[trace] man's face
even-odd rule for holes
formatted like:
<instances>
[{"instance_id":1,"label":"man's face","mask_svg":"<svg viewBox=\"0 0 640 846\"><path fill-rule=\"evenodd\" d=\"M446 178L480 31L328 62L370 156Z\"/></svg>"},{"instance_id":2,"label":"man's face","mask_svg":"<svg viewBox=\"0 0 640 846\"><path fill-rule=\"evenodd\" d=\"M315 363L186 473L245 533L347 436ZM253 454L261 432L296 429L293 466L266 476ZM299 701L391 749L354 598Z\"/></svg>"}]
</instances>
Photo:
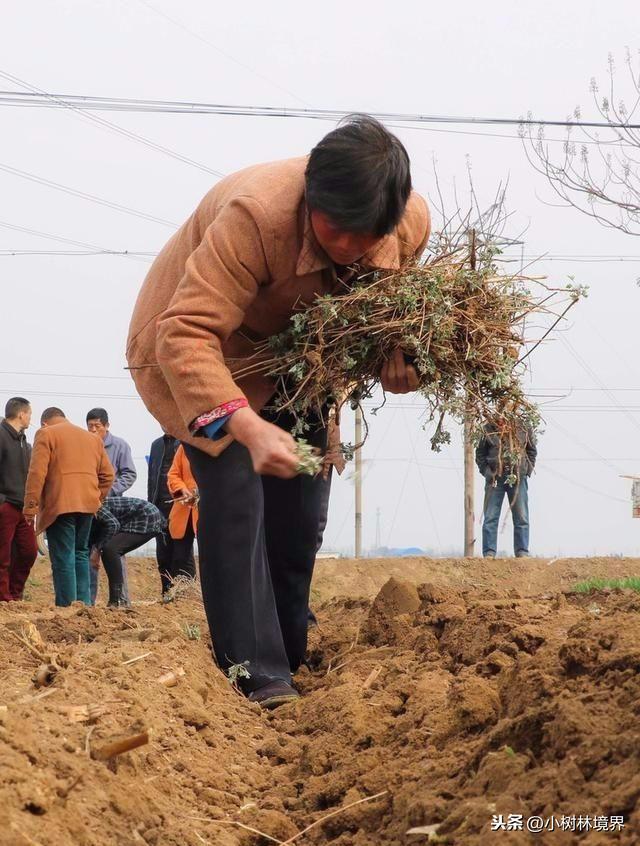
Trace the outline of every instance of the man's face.
<instances>
[{"instance_id":1,"label":"man's face","mask_svg":"<svg viewBox=\"0 0 640 846\"><path fill-rule=\"evenodd\" d=\"M103 423L100 419L94 418L96 419L89 419L87 422L87 427L88 431L97 434L104 440L107 434L109 429L109 423Z\"/></svg>"},{"instance_id":2,"label":"man's face","mask_svg":"<svg viewBox=\"0 0 640 846\"><path fill-rule=\"evenodd\" d=\"M382 238L366 233L355 233L342 230L335 226L326 215L318 211L310 211L310 218L313 231L317 241L324 251L334 263L341 265L349 265L361 258L379 242Z\"/></svg>"},{"instance_id":3,"label":"man's face","mask_svg":"<svg viewBox=\"0 0 640 846\"><path fill-rule=\"evenodd\" d=\"M18 420L22 431L24 431L29 428L31 422L32 414L32 409L30 405L28 408L20 412L18 416Z\"/></svg>"}]
</instances>

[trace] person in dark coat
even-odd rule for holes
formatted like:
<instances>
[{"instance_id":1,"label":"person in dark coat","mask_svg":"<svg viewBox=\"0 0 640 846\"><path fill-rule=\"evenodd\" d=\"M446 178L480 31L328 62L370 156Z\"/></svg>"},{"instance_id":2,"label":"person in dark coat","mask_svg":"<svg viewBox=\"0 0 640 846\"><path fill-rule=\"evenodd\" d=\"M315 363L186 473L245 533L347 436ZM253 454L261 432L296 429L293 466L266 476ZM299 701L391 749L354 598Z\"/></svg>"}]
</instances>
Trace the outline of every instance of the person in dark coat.
<instances>
[{"instance_id":1,"label":"person in dark coat","mask_svg":"<svg viewBox=\"0 0 640 846\"><path fill-rule=\"evenodd\" d=\"M148 501L154 504L168 521L173 499L167 484L167 476L179 444L178 440L167 434L163 435L152 442L148 463ZM173 576L181 572L195 573L195 564L193 552L193 535L186 544L184 538L175 541L168 532L156 536L156 558L161 581L161 587L163 596L170 590Z\"/></svg>"},{"instance_id":2,"label":"person in dark coat","mask_svg":"<svg viewBox=\"0 0 640 846\"><path fill-rule=\"evenodd\" d=\"M31 423L32 410L29 401L21 397L13 397L6 403L5 417L0 424L0 601L21 600L27 578L37 556L37 544L33 527L25 520L22 510L24 505L25 487L31 455L31 448L26 439L25 432Z\"/></svg>"},{"instance_id":3,"label":"person in dark coat","mask_svg":"<svg viewBox=\"0 0 640 846\"><path fill-rule=\"evenodd\" d=\"M477 467L485 480L485 491L483 533L483 557L496 558L499 520L503 501L506 495L511 509L514 533L514 552L516 557L529 557L529 529L528 480L534 469L537 456L537 448L533 431L530 427L519 427L517 434L518 443L516 449L520 456L518 463L514 465L514 459L508 454L509 446L500 434L496 425L487 423L482 437L477 447L475 455Z\"/></svg>"}]
</instances>

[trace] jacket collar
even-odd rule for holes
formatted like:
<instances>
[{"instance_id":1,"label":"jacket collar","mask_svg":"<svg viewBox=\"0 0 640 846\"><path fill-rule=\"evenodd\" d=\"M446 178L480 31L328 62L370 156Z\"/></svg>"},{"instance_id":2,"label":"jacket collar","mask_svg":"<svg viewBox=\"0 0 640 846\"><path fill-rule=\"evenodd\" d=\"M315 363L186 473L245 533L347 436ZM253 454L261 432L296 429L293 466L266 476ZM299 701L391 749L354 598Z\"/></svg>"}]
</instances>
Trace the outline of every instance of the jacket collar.
<instances>
[{"instance_id":1,"label":"jacket collar","mask_svg":"<svg viewBox=\"0 0 640 846\"><path fill-rule=\"evenodd\" d=\"M114 441L114 437L109 430L107 433L104 439L103 438L103 443L105 448L112 445Z\"/></svg>"},{"instance_id":2,"label":"jacket collar","mask_svg":"<svg viewBox=\"0 0 640 846\"><path fill-rule=\"evenodd\" d=\"M19 440L26 438L25 433L23 432L19 432L9 423L4 418L0 424L14 439Z\"/></svg>"},{"instance_id":3,"label":"jacket collar","mask_svg":"<svg viewBox=\"0 0 640 846\"><path fill-rule=\"evenodd\" d=\"M299 228L302 232L301 247L296 264L296 276L302 276L332 267L332 261L322 249L316 239L311 225L310 216L304 199L299 209ZM394 232L382 238L357 264L366 270L379 269L398 269L400 265L400 253L397 234Z\"/></svg>"}]
</instances>

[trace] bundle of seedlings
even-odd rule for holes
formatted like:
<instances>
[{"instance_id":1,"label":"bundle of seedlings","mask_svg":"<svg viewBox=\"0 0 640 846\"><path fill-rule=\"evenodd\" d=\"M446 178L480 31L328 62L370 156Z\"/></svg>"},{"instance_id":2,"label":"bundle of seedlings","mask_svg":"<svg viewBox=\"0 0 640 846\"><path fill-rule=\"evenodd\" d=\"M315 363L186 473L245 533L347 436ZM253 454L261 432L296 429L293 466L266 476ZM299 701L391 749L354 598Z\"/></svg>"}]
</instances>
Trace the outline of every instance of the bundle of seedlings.
<instances>
[{"instance_id":1,"label":"bundle of seedlings","mask_svg":"<svg viewBox=\"0 0 640 846\"><path fill-rule=\"evenodd\" d=\"M292 433L303 436L310 414L325 419L331 407L337 415L344 404L359 405L379 385L381 369L399 347L416 370L419 381L418 392L424 400L427 422L438 420L430 443L436 452L451 439L444 422L447 417L469 426L474 437L479 438L487 424L501 435L501 457L506 467L517 467L527 439L522 434L536 431L540 418L536 407L526 398L522 384L526 358L584 292L574 285L552 290L538 277L500 272L497 261L498 250L489 246L476 253L475 247L464 246L435 255L425 263L413 263L399 270L361 274L347 289L335 295L319 296L314 303L293 315L287 330L264 341L249 364L236 377L258 372L269 376L276 382L275 408L292 413L297 422ZM529 327L538 335L534 338L525 337ZM355 447L345 447L347 455Z\"/></svg>"}]
</instances>

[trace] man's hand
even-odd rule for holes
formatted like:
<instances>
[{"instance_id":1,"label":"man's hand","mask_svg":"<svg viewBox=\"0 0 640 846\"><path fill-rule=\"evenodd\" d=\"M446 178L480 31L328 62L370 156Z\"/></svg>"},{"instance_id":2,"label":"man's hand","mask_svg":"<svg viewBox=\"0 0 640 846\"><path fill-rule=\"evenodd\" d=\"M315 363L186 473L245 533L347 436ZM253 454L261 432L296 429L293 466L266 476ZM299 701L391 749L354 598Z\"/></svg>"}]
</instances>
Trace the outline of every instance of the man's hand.
<instances>
[{"instance_id":1,"label":"man's hand","mask_svg":"<svg viewBox=\"0 0 640 846\"><path fill-rule=\"evenodd\" d=\"M250 408L242 408L233 413L225 427L232 436L249 450L255 472L264 475L271 475L286 479L296 477L299 460L296 454L296 445L292 436L278 427L264 420Z\"/></svg>"},{"instance_id":2,"label":"man's hand","mask_svg":"<svg viewBox=\"0 0 640 846\"><path fill-rule=\"evenodd\" d=\"M174 494L174 501L186 505L191 505L195 503L197 499L197 496L195 492L192 492L181 489Z\"/></svg>"},{"instance_id":3,"label":"man's hand","mask_svg":"<svg viewBox=\"0 0 640 846\"><path fill-rule=\"evenodd\" d=\"M384 390L390 393L397 394L403 394L416 391L419 384L418 375L414 366L405 362L404 355L400 348L396 348L392 356L384 365L381 372L381 384Z\"/></svg>"},{"instance_id":4,"label":"man's hand","mask_svg":"<svg viewBox=\"0 0 640 846\"><path fill-rule=\"evenodd\" d=\"M101 563L101 554L99 549L93 548L90 553L89 560L91 565L94 570L99 570Z\"/></svg>"},{"instance_id":5,"label":"man's hand","mask_svg":"<svg viewBox=\"0 0 640 846\"><path fill-rule=\"evenodd\" d=\"M27 524L28 525L33 529L35 529L36 514L23 514L24 518Z\"/></svg>"}]
</instances>

